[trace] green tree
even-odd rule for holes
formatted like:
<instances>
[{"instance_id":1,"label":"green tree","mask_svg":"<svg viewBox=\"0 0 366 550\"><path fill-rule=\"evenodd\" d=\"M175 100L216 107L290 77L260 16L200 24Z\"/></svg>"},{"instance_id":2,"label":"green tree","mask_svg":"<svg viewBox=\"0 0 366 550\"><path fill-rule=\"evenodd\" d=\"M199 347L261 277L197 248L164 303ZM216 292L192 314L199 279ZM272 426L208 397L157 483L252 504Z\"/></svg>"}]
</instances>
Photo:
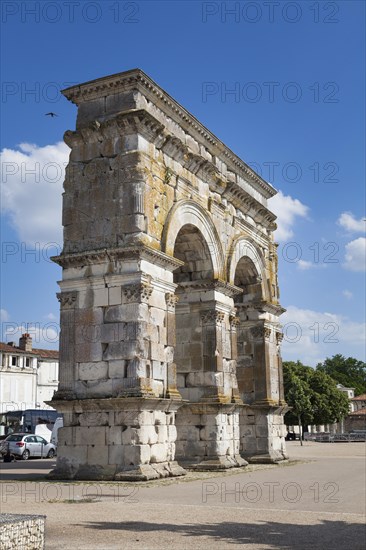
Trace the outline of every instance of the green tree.
<instances>
[{"instance_id":1,"label":"green tree","mask_svg":"<svg viewBox=\"0 0 366 550\"><path fill-rule=\"evenodd\" d=\"M338 353L331 358L326 358L324 362L317 365L316 370L324 373L330 376L338 383L348 387L355 388L355 395L366 393L366 363L351 357L346 358Z\"/></svg>"},{"instance_id":2,"label":"green tree","mask_svg":"<svg viewBox=\"0 0 366 550\"><path fill-rule=\"evenodd\" d=\"M349 403L348 398L345 393L337 389L335 381L327 374L320 370L316 370L297 361L298 362L284 362L283 366L285 398L291 409L285 416L286 424L299 424L300 441L302 441L303 426L309 424L324 424L333 423L339 421L349 413Z\"/></svg>"},{"instance_id":3,"label":"green tree","mask_svg":"<svg viewBox=\"0 0 366 550\"><path fill-rule=\"evenodd\" d=\"M312 407L313 413L313 422L316 424L325 424L338 422L349 413L349 401L347 395L343 392L337 389L335 381L328 375L320 371L313 371L310 382Z\"/></svg>"},{"instance_id":4,"label":"green tree","mask_svg":"<svg viewBox=\"0 0 366 550\"><path fill-rule=\"evenodd\" d=\"M303 431L302 426L312 421L312 415L311 390L307 380L309 376L307 372L308 367L306 367L298 361L297 363L289 362L283 364L285 398L287 403L292 409L286 415L286 422L293 424L298 423L301 446L302 444L302 435Z\"/></svg>"}]
</instances>

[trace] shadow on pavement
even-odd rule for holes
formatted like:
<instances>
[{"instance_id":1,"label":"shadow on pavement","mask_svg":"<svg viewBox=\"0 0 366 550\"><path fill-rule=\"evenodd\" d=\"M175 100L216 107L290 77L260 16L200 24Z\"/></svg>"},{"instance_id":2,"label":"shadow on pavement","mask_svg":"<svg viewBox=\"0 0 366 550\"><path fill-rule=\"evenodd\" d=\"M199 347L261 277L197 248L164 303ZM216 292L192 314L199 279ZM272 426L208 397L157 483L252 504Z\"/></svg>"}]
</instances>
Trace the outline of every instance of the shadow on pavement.
<instances>
[{"instance_id":1,"label":"shadow on pavement","mask_svg":"<svg viewBox=\"0 0 366 550\"><path fill-rule=\"evenodd\" d=\"M180 525L164 523L160 524L136 521L128 522L96 522L83 524L84 527L100 530L119 530L132 531L137 534L143 532L170 532L187 537L203 537L210 538L215 542L219 541L223 544L256 544L271 548L305 550L317 548L333 548L339 550L364 550L366 541L365 525L358 523L351 523L342 521L322 520L320 524L312 525L286 524L285 523L260 521L254 524L248 523L225 522L216 524L197 524ZM186 541L194 547L195 540Z\"/></svg>"},{"instance_id":2,"label":"shadow on pavement","mask_svg":"<svg viewBox=\"0 0 366 550\"><path fill-rule=\"evenodd\" d=\"M3 481L23 481L45 479L50 470L56 467L56 459L34 459L28 461L18 460L8 463L0 462L0 480Z\"/></svg>"}]
</instances>

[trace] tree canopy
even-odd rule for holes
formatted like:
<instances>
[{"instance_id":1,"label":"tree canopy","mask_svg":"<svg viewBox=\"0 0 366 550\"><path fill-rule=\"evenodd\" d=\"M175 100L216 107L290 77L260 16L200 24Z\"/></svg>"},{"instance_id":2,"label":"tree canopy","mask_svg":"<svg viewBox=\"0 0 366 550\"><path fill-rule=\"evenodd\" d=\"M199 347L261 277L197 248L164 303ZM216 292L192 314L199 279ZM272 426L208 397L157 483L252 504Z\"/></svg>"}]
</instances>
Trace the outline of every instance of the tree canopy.
<instances>
[{"instance_id":1,"label":"tree canopy","mask_svg":"<svg viewBox=\"0 0 366 550\"><path fill-rule=\"evenodd\" d=\"M355 396L366 393L366 363L351 357L346 358L339 353L331 358L326 358L324 362L317 365L316 370L324 373L330 376L338 383L350 388L355 388Z\"/></svg>"},{"instance_id":2,"label":"tree canopy","mask_svg":"<svg viewBox=\"0 0 366 550\"><path fill-rule=\"evenodd\" d=\"M349 403L347 395L343 392L337 389L335 380L326 373L304 365L299 361L295 362L284 362L283 366L285 398L288 404L293 409L286 414L286 423L291 424L324 424L333 423L339 421L349 413Z\"/></svg>"}]
</instances>

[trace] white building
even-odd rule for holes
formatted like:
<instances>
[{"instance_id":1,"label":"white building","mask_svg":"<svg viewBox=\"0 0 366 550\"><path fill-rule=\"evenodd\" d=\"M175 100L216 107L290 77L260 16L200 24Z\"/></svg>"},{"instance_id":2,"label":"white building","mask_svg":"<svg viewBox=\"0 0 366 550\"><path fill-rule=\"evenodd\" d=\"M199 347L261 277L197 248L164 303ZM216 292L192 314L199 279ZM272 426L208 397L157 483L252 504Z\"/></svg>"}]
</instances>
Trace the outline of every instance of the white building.
<instances>
[{"instance_id":1,"label":"white building","mask_svg":"<svg viewBox=\"0 0 366 550\"><path fill-rule=\"evenodd\" d=\"M51 399L58 386L59 350L51 350L32 348L32 337L26 333L19 340L18 347L14 342L0 343L0 413L21 409L50 408L44 402Z\"/></svg>"}]
</instances>

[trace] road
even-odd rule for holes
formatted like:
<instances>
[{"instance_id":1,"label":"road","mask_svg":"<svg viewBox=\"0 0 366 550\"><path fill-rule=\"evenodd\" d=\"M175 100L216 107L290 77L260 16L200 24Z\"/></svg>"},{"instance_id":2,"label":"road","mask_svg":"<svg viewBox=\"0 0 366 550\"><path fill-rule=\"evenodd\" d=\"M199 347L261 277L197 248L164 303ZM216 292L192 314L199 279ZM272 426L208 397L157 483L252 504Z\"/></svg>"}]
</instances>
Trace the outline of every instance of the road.
<instances>
[{"instance_id":1,"label":"road","mask_svg":"<svg viewBox=\"0 0 366 550\"><path fill-rule=\"evenodd\" d=\"M291 462L281 466L254 466L217 475L210 473L190 473L187 477L144 483L102 483L96 482L62 483L42 480L55 463L53 459L1 464L1 512L46 514L46 550L63 548L103 550L116 549L232 549L244 547L249 550L301 549L362 550L366 547L365 526L365 443L323 443L305 442L303 447L297 442L287 442Z\"/></svg>"}]
</instances>

